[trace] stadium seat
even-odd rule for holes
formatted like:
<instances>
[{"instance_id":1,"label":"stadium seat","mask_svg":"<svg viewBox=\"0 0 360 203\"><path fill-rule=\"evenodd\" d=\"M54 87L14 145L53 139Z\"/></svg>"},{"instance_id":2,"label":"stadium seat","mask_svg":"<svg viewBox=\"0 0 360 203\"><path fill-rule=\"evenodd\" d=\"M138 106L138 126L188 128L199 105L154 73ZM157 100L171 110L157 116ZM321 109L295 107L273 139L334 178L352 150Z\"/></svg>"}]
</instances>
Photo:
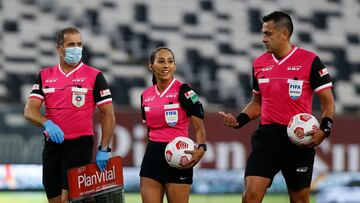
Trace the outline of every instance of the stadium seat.
<instances>
[{"instance_id":1,"label":"stadium seat","mask_svg":"<svg viewBox=\"0 0 360 203\"><path fill-rule=\"evenodd\" d=\"M178 73L187 82L193 85L205 100L212 106L223 107L230 103L237 109L241 108L251 96L251 61L264 51L261 41L261 16L273 10L285 10L292 14L295 25L294 44L312 50L318 54L330 71L335 82L345 82L350 89L357 90L355 82L347 82L353 74L359 72L360 62L359 58L360 52L360 17L358 13L360 5L359 0L335 1L321 0L305 2L297 1L275 0L271 1L251 0L236 1L232 0L168 1L155 0L151 1L141 0L135 2L131 0L109 0L103 1L91 0L84 4L78 1L66 0L61 1L47 0L25 0L21 1L3 0L0 8L2 13L1 39L4 45L0 55L0 94L0 103L13 102L22 104L27 94L24 87L29 87L40 68L54 65L58 59L54 44L54 38L57 31L66 26L78 26L84 36L84 61L102 70L109 79L109 83L114 92L116 105L137 106L138 100L130 98L148 85L148 79L151 75L147 70L146 65L149 54L156 46L168 46L174 51L178 68ZM336 100L345 112L354 105L353 98L336 91ZM231 95L231 89L240 89L239 95ZM130 82L134 77L141 85ZM359 97L358 91L353 91L354 96ZM199 81L198 77L209 81Z\"/></svg>"}]
</instances>

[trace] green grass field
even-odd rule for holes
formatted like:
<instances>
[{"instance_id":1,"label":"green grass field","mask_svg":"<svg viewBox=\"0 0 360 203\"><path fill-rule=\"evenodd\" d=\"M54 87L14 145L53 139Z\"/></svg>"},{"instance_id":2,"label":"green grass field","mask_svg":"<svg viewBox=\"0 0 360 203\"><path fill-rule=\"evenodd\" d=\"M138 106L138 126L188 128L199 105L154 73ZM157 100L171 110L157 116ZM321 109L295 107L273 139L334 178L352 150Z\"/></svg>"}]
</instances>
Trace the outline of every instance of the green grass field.
<instances>
[{"instance_id":1,"label":"green grass field","mask_svg":"<svg viewBox=\"0 0 360 203\"><path fill-rule=\"evenodd\" d=\"M46 197L43 192L0 192L0 202L3 203L47 203ZM192 194L190 197L190 203L241 203L241 194L208 195L204 195ZM289 202L288 198L286 194L279 195L267 195L262 203L287 203ZM125 203L141 203L141 199L140 194L136 193L125 193ZM313 196L310 203L316 203ZM164 203L168 202L165 199Z\"/></svg>"}]
</instances>

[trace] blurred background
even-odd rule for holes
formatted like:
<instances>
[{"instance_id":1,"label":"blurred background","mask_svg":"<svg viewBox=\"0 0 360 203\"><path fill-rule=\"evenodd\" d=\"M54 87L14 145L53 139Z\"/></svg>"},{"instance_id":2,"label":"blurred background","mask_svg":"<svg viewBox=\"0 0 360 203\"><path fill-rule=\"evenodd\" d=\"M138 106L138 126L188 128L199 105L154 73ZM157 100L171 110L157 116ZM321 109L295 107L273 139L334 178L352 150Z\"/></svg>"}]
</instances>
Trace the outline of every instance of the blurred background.
<instances>
[{"instance_id":1,"label":"blurred background","mask_svg":"<svg viewBox=\"0 0 360 203\"><path fill-rule=\"evenodd\" d=\"M195 180L191 191L195 194L238 194L236 202L240 202L240 194L243 189L243 171L250 148L250 138L259 121L254 121L244 128L239 130L228 129L223 126L221 118L217 116L217 111L224 110L237 114L251 98L252 81L251 76L252 60L265 51L261 42L261 17L275 10L287 11L293 18L295 29L291 40L295 45L316 52L328 69L334 81L334 92L336 104L336 117L332 135L318 147L312 187L314 202L345 202L347 198L359 198L354 202L360 202L359 176L360 159L360 0L315 0L309 1L273 0L88 0L0 0L0 171L0 191L22 191L35 190L42 191L41 176L41 164L42 142L41 129L30 125L22 116L25 102L40 68L52 66L59 62L55 47L55 36L58 31L67 26L75 26L81 31L84 43L83 62L102 70L111 88L117 119L116 130L112 144L113 156L122 155L124 166L125 190L129 192L139 192L138 172L146 145L146 130L142 124L140 112L140 95L142 90L151 85L151 75L146 66L150 54L155 47L166 46L173 50L177 66L176 78L190 84L200 96L206 112L205 124L209 149L195 171ZM286 188L280 173L269 190L269 194L286 194ZM313 114L320 118L320 104L315 95ZM99 133L98 116L96 112L94 129ZM335 191L341 198L331 196ZM288 202L286 198L280 201Z\"/></svg>"}]
</instances>

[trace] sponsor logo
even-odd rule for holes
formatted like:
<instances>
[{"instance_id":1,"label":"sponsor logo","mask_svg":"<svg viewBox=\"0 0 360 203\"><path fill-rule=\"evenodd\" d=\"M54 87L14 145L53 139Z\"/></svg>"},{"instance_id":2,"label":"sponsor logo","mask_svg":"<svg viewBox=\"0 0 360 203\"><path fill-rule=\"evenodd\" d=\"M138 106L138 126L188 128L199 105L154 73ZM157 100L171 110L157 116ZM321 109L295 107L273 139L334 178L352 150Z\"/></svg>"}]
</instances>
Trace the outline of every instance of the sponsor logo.
<instances>
[{"instance_id":1,"label":"sponsor logo","mask_svg":"<svg viewBox=\"0 0 360 203\"><path fill-rule=\"evenodd\" d=\"M90 176L85 175L87 174L80 175L77 177L78 181L78 188L85 187L87 187L98 184L102 182L108 181L115 180L115 166L113 166L111 170L106 170L103 172L96 171L96 173Z\"/></svg>"},{"instance_id":2,"label":"sponsor logo","mask_svg":"<svg viewBox=\"0 0 360 203\"><path fill-rule=\"evenodd\" d=\"M176 98L177 97L177 93L173 93L166 95L166 98Z\"/></svg>"},{"instance_id":3,"label":"sponsor logo","mask_svg":"<svg viewBox=\"0 0 360 203\"><path fill-rule=\"evenodd\" d=\"M301 69L303 67L301 66L291 66L287 67L287 70L293 71L297 71Z\"/></svg>"},{"instance_id":4,"label":"sponsor logo","mask_svg":"<svg viewBox=\"0 0 360 203\"><path fill-rule=\"evenodd\" d=\"M325 68L324 68L320 70L319 73L320 77L322 77L328 74L328 70Z\"/></svg>"},{"instance_id":5,"label":"sponsor logo","mask_svg":"<svg viewBox=\"0 0 360 203\"><path fill-rule=\"evenodd\" d=\"M170 111L165 111L165 119L168 125L172 127L176 125L178 120L178 110L168 110Z\"/></svg>"},{"instance_id":6,"label":"sponsor logo","mask_svg":"<svg viewBox=\"0 0 360 203\"><path fill-rule=\"evenodd\" d=\"M145 102L153 101L155 98L155 96L149 96L151 97L147 97L144 99L144 103Z\"/></svg>"},{"instance_id":7,"label":"sponsor logo","mask_svg":"<svg viewBox=\"0 0 360 203\"><path fill-rule=\"evenodd\" d=\"M75 78L77 79L73 79L72 82L83 82L87 79L85 78Z\"/></svg>"},{"instance_id":8,"label":"sponsor logo","mask_svg":"<svg viewBox=\"0 0 360 203\"><path fill-rule=\"evenodd\" d=\"M261 71L263 72L267 71L271 71L273 67L273 65L269 66L267 66L262 68Z\"/></svg>"},{"instance_id":9,"label":"sponsor logo","mask_svg":"<svg viewBox=\"0 0 360 203\"><path fill-rule=\"evenodd\" d=\"M104 89L106 90L101 90L100 92L100 96L103 97L110 95L111 95L111 93L109 89Z\"/></svg>"},{"instance_id":10,"label":"sponsor logo","mask_svg":"<svg viewBox=\"0 0 360 203\"><path fill-rule=\"evenodd\" d=\"M195 103L199 101L198 95L192 90L187 91L185 94L184 94L186 98L187 99L189 99L190 98L193 103Z\"/></svg>"},{"instance_id":11,"label":"sponsor logo","mask_svg":"<svg viewBox=\"0 0 360 203\"><path fill-rule=\"evenodd\" d=\"M35 84L32 86L32 90L39 90L40 88L39 84Z\"/></svg>"},{"instance_id":12,"label":"sponsor logo","mask_svg":"<svg viewBox=\"0 0 360 203\"><path fill-rule=\"evenodd\" d=\"M57 78L54 78L50 79L46 79L45 82L48 83L52 83L57 81L59 79Z\"/></svg>"}]
</instances>

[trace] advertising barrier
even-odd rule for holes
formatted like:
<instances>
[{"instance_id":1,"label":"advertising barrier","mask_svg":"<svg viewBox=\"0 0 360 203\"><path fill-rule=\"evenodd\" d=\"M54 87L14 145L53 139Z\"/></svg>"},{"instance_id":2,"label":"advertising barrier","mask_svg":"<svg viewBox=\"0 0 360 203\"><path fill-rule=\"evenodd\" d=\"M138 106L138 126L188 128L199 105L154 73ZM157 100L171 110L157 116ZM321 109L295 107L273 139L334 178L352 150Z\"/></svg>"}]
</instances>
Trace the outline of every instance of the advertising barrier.
<instances>
[{"instance_id":1,"label":"advertising barrier","mask_svg":"<svg viewBox=\"0 0 360 203\"><path fill-rule=\"evenodd\" d=\"M118 190L122 191L123 185L123 170L121 161L121 157L117 156L110 159L105 170L102 172L100 172L96 164L94 163L79 167L70 169L68 172L69 194L69 199L71 202L75 202L78 200L91 197L95 197L108 193L112 193ZM121 200L116 201L120 202Z\"/></svg>"}]
</instances>

